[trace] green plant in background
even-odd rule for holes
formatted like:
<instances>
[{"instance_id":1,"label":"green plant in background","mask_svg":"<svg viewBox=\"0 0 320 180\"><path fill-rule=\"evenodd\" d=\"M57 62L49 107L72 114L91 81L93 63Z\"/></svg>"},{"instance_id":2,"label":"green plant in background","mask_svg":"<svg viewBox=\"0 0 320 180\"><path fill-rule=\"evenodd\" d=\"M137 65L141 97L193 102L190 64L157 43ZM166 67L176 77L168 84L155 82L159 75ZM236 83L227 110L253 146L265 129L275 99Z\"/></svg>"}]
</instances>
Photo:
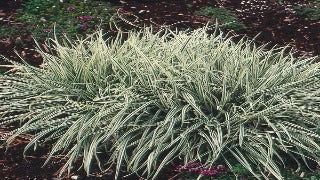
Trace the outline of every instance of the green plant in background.
<instances>
[{"instance_id":1,"label":"green plant in background","mask_svg":"<svg viewBox=\"0 0 320 180\"><path fill-rule=\"evenodd\" d=\"M105 28L109 23L110 18L115 11L110 4L102 1L87 0L87 1L70 0L66 2L62 3L56 0L30 0L23 3L23 9L19 11L20 17L16 19L19 21L25 22L33 26L34 29L33 34L37 37L41 38L48 37L48 33L51 33L55 24L57 34L63 33L67 33L74 38L76 35L80 36L84 36L93 32L99 28Z\"/></svg>"},{"instance_id":2,"label":"green plant in background","mask_svg":"<svg viewBox=\"0 0 320 180\"><path fill-rule=\"evenodd\" d=\"M11 36L14 35L15 35L19 32L20 32L16 27L12 26L11 26L0 24L0 40Z\"/></svg>"},{"instance_id":3,"label":"green plant in background","mask_svg":"<svg viewBox=\"0 0 320 180\"><path fill-rule=\"evenodd\" d=\"M235 164L231 170L237 177L242 177L247 179L249 179L245 177L250 177L251 173L250 175L250 171L247 170L249 169L246 169L243 165L239 164Z\"/></svg>"},{"instance_id":4,"label":"green plant in background","mask_svg":"<svg viewBox=\"0 0 320 180\"><path fill-rule=\"evenodd\" d=\"M238 31L244 30L246 28L240 20L231 12L223 8L208 7L204 7L197 11L196 10L196 15L201 15L210 16L213 22L214 22L218 21L221 25L220 27L223 29L228 29Z\"/></svg>"},{"instance_id":5,"label":"green plant in background","mask_svg":"<svg viewBox=\"0 0 320 180\"><path fill-rule=\"evenodd\" d=\"M306 6L294 6L293 9L294 10L300 15L306 17L310 18L312 20L320 20L320 0L313 0L313 1L310 5Z\"/></svg>"},{"instance_id":6,"label":"green plant in background","mask_svg":"<svg viewBox=\"0 0 320 180\"><path fill-rule=\"evenodd\" d=\"M307 17L313 20L320 20L320 9L318 8L304 7L300 6L296 6L293 8L299 15ZM320 6L320 2L317 6L319 7Z\"/></svg>"},{"instance_id":7,"label":"green plant in background","mask_svg":"<svg viewBox=\"0 0 320 180\"><path fill-rule=\"evenodd\" d=\"M316 180L320 179L320 172L318 168L316 171L310 171L310 169L304 169L304 168L299 170L298 172L292 169L284 168L281 171L286 180L295 180L299 179L308 180Z\"/></svg>"},{"instance_id":8,"label":"green plant in background","mask_svg":"<svg viewBox=\"0 0 320 180\"><path fill-rule=\"evenodd\" d=\"M97 162L102 171L108 163L116 166L116 178L123 167L129 172L136 173L150 179L157 177L165 166L178 159L184 162L200 162L208 169L218 161L228 165L231 170L239 163L256 178L271 178L284 179L280 169L286 165L287 160L307 163L309 161L319 162L320 153L319 115L319 97L320 63L311 63L314 58L304 59L295 59L284 54L285 48L263 51L264 47L257 47L251 42L243 39L236 43L222 34L216 35L208 35L205 28L187 32L174 32L167 30L153 34L149 28L139 32L130 32L125 41L120 32L116 38L105 41L101 32L87 39L73 42L55 40L53 46L55 54L50 54L40 51L44 59L43 68L36 68L29 65L14 63L15 74L0 75L0 109L1 125L19 122L22 126L12 131L7 140L8 145L21 133L35 133L25 150L44 144L52 145L47 161L55 155L65 154L67 161L60 171L71 170L75 161L80 160L85 171L90 174L93 162ZM100 157L109 158L104 161Z\"/></svg>"}]
</instances>

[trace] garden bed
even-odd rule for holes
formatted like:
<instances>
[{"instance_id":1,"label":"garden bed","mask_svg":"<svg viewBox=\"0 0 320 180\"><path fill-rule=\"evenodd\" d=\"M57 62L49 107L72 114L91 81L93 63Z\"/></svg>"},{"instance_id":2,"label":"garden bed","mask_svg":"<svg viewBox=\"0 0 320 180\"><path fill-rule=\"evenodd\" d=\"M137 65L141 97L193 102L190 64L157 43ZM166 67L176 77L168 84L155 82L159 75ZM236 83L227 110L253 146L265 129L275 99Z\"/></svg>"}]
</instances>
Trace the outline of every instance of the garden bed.
<instances>
[{"instance_id":1,"label":"garden bed","mask_svg":"<svg viewBox=\"0 0 320 180\"><path fill-rule=\"evenodd\" d=\"M192 1L182 0L180 1L129 1L113 2L109 6L113 8L114 14L110 16L115 20L111 26L103 26L104 30L114 33L120 29L124 31L141 28L145 25L153 25L155 31L165 28L184 30L189 28L194 29L204 26L210 20L212 24L216 18L222 23L221 28L226 31L231 31L234 36L246 36L253 38L257 33L261 33L254 41L259 44L264 44L270 42L269 48L275 45L285 45L289 44L298 51L297 56L307 56L320 55L320 37L319 32L320 24L315 12L309 13L303 13L297 6L311 8L315 5L307 1L260 1L221 1L217 2L207 1ZM44 42L44 36L52 36L52 30L45 25L43 29L37 30L38 34L45 33L38 36L30 30L37 25L17 20L22 16L14 10L22 8L21 3L26 1L5 1L0 8L0 31L3 32L0 43L0 53L12 60L19 61L19 57L15 54L14 50L29 63L36 66L42 64L42 56L33 50L35 45L31 36L32 35L39 39L40 47L49 52ZM57 177L60 168L66 161L63 157L55 156L50 163L42 168L49 147L40 146L35 152L29 151L26 157L22 156L23 149L29 140L30 134L24 134L13 141L12 147L5 153L5 147L0 147L0 154L4 154L0 159L0 177L7 179L32 179L36 178L45 179ZM96 27L90 25L95 15L74 16L79 20L68 30L71 36L78 34L84 37L94 31ZM175 162L164 169L159 175L160 179L196 178L200 171L175 169L180 162ZM83 179L114 178L116 167L111 168L103 177L100 173L97 164L93 164L92 177L86 177L86 173L83 169L76 171L81 164L77 164L68 176L64 173L63 178ZM315 172L303 169L294 173L295 166L282 169L283 174L287 174L288 178L318 178L318 167L311 163ZM232 172L248 179L254 178L241 166L227 171L225 176L218 176L222 179L229 179L233 176ZM75 13L77 7L68 5L63 13ZM4 134L16 127L1 126L0 134ZM138 176L130 176L126 179L138 179ZM121 176L128 173L125 171L120 171ZM88 21L86 27L82 25ZM219 20L221 16L227 17ZM229 21L222 22L225 18Z\"/></svg>"}]
</instances>

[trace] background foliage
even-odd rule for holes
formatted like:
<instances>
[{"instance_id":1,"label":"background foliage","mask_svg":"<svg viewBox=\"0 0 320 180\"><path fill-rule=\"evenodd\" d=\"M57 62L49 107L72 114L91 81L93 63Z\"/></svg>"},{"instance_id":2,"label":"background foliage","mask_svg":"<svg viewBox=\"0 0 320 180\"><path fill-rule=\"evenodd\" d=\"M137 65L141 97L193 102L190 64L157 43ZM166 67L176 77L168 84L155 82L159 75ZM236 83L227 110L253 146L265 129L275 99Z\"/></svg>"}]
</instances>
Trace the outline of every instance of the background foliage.
<instances>
[{"instance_id":1,"label":"background foliage","mask_svg":"<svg viewBox=\"0 0 320 180\"><path fill-rule=\"evenodd\" d=\"M85 1L71 0L62 3L56 0L30 0L23 3L23 9L19 11L20 16L17 21L25 22L33 26L34 30L34 35L40 38L47 37L47 33L53 32L54 25L56 25L56 34L67 33L71 36L79 36L92 33L99 28L104 28L109 25L110 18L115 12L114 8L109 3L102 1L89 0Z\"/></svg>"},{"instance_id":2,"label":"background foliage","mask_svg":"<svg viewBox=\"0 0 320 180\"><path fill-rule=\"evenodd\" d=\"M238 31L244 30L246 28L242 22L233 14L229 11L223 8L209 7L204 7L195 13L198 15L201 15L210 16L212 21L214 22L218 21L221 25L221 29L226 29Z\"/></svg>"}]
</instances>

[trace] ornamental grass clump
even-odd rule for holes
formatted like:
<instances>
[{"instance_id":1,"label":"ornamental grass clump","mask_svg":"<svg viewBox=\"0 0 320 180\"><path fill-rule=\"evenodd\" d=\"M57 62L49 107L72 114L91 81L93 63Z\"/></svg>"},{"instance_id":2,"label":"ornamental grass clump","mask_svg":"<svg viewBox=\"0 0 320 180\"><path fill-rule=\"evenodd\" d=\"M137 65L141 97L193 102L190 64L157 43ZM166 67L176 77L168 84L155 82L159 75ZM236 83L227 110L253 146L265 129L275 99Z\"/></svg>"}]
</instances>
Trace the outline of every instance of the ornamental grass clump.
<instances>
[{"instance_id":1,"label":"ornamental grass clump","mask_svg":"<svg viewBox=\"0 0 320 180\"><path fill-rule=\"evenodd\" d=\"M120 169L151 179L156 178L164 167L173 162L180 161L185 163L201 162L203 168L212 169L217 161L226 163L231 170L234 163L240 163L258 179L273 177L283 179L279 168L294 160L307 165L310 161L319 162L319 97L320 64L312 62L312 58L296 59L289 55L285 55L285 48L264 51L264 47L257 47L250 41L243 39L235 43L232 38L222 34L208 35L205 28L187 32L176 32L164 30L155 34L149 28L139 32L130 32L125 40L120 32L117 37L104 40L101 31L89 38L73 42L53 40L53 53L49 54L39 50L44 60L43 68L38 68L25 64L14 63L12 72L0 76L0 103L1 125L19 122L20 126L5 137L8 146L19 134L28 133L34 134L24 151L44 143L52 145L46 163L55 155L65 155L67 160L60 172L70 171L76 161L82 161L82 166L89 176L94 161L103 171L111 165L116 169L115 177L119 176Z\"/></svg>"}]
</instances>

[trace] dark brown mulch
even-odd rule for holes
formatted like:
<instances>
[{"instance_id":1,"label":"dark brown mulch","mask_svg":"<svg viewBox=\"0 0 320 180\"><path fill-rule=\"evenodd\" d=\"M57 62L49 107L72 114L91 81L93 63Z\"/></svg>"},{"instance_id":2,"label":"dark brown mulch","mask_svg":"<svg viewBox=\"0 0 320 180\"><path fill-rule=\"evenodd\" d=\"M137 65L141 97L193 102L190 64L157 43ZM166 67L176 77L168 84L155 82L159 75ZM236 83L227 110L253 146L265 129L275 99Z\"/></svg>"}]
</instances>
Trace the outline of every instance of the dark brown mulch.
<instances>
[{"instance_id":1,"label":"dark brown mulch","mask_svg":"<svg viewBox=\"0 0 320 180\"><path fill-rule=\"evenodd\" d=\"M188 0L177 0L179 1L169 0L165 1L153 0L137 1L125 0L122 5L125 12L126 17L131 22L127 24L128 29L130 28L130 24L132 23L131 29L137 26L141 27L151 25L156 29L169 27L173 29L177 28L180 30L189 29L193 29L197 28L202 27L206 24L209 19L208 17L200 16L195 16L194 12L202 7L209 6L214 6L217 4L212 1L204 1L194 0L196 1Z\"/></svg>"},{"instance_id":2,"label":"dark brown mulch","mask_svg":"<svg viewBox=\"0 0 320 180\"><path fill-rule=\"evenodd\" d=\"M5 153L4 148L0 148L0 175L1 179L47 179L54 176L62 165L59 161L55 162L53 161L43 168L41 167L45 160L45 156L43 156L41 150L31 154L30 153L23 159L22 153L25 145L24 141L20 141L18 140L16 145L12 147Z\"/></svg>"},{"instance_id":3,"label":"dark brown mulch","mask_svg":"<svg viewBox=\"0 0 320 180\"><path fill-rule=\"evenodd\" d=\"M231 0L223 2L223 7L233 11L243 22L248 27L246 34L252 37L260 33L257 40L263 44L271 42L282 46L289 44L294 47L295 50L299 50L301 55L320 55L320 21L312 20L309 18L298 15L293 9L294 6L306 6L312 2L309 0L286 0L279 4L276 0L263 1L257 0Z\"/></svg>"},{"instance_id":4,"label":"dark brown mulch","mask_svg":"<svg viewBox=\"0 0 320 180\"><path fill-rule=\"evenodd\" d=\"M127 0L123 7L127 12L133 25L143 27L143 24L150 24L156 27L169 27L182 29L191 28L195 28L204 26L210 18L203 16L195 16L194 12L202 7L207 6L221 7L231 11L244 23L247 28L244 32L237 32L243 34L244 34L252 38L259 34L256 41L261 44L270 43L270 47L277 44L283 46L288 45L292 46L294 50L298 50L300 55L320 55L320 21L312 20L308 18L300 16L292 9L295 5L305 6L311 2L307 0L288 0L280 3L276 0L263 1L257 0L220 0L218 4L212 1L204 0L188 0L148 1L135 1ZM188 8L188 4L193 6Z\"/></svg>"},{"instance_id":5,"label":"dark brown mulch","mask_svg":"<svg viewBox=\"0 0 320 180\"><path fill-rule=\"evenodd\" d=\"M40 147L37 151L29 152L24 158L22 154L24 150L24 146L28 143L28 138L31 136L26 135L24 136L20 136L14 140L7 151L4 145L0 146L0 179L46 179L53 176L58 170L61 166L60 162L54 160L44 168L41 168L45 160L45 155L47 150L41 149ZM0 143L3 144L5 139L4 135L8 133L8 129L12 129L13 127L0 128L0 135L3 139L0 140Z\"/></svg>"},{"instance_id":6,"label":"dark brown mulch","mask_svg":"<svg viewBox=\"0 0 320 180\"><path fill-rule=\"evenodd\" d=\"M54 156L49 163L43 166L47 158L48 151L50 147L39 146L35 151L32 147L26 153L24 157L23 154L24 148L28 143L31 135L24 135L16 138L9 146L7 152L5 145L0 146L0 179L6 179L10 180L15 179L31 180L39 179L43 180L48 179L84 179L88 180L99 179L113 179L114 175L112 169L106 173L102 175L98 169L99 168L94 168L92 175L88 177L84 171L85 170L75 170L81 166L80 161L76 163L74 169L72 169L70 174L65 173L59 178L60 169L66 161L63 157L59 156ZM8 129L14 128L13 126L11 127L6 127L0 128L0 137L5 134L9 132ZM4 143L4 139L0 139L0 145ZM126 178L129 180L133 178Z\"/></svg>"}]
</instances>

